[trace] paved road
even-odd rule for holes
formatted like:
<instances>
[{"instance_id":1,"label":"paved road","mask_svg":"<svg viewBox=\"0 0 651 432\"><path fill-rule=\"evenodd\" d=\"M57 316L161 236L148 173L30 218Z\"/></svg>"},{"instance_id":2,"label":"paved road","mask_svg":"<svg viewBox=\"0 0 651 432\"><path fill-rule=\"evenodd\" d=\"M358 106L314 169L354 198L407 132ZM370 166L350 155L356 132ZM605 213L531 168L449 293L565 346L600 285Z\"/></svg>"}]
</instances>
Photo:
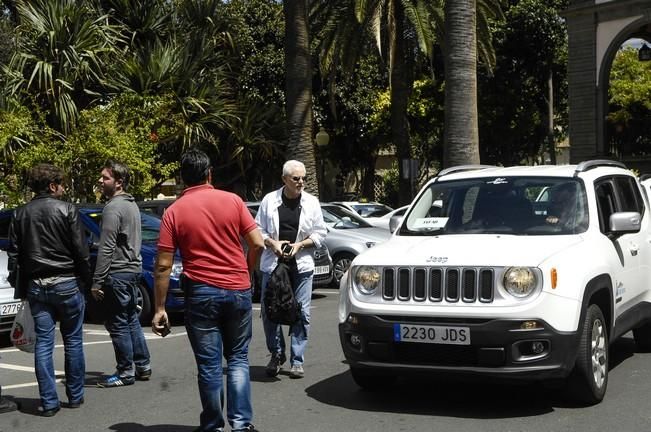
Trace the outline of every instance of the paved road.
<instances>
[{"instance_id":1,"label":"paved road","mask_svg":"<svg viewBox=\"0 0 651 432\"><path fill-rule=\"evenodd\" d=\"M607 431L628 432L651 431L651 354L635 353L635 345L630 337L623 338L613 349L609 389L605 400L596 407L577 407L566 402L558 392L535 385L508 385L501 383L462 383L454 381L405 380L384 393L368 393L359 390L350 377L338 342L336 312L338 293L334 290L318 290L313 300L311 344L307 352L306 377L301 380L290 380L285 369L278 378L267 378L263 372L267 358L260 318L256 312L250 358L256 426L263 432L333 431L342 432L391 431L524 431L528 432L583 431ZM4 392L22 404L21 412L0 414L0 432L18 431L23 432L106 431L129 432L190 432L198 425L199 401L196 386L196 370L184 329L179 323L165 340L146 332L153 360L154 375L151 381L117 389L101 389L93 386L97 377L114 369L114 357L109 338L101 325L85 325L87 376L86 403L78 410L62 409L53 419L37 416L38 398L31 356L8 348L0 349L0 379ZM57 347L55 368L63 370L62 348ZM65 392L61 384L58 392L65 401Z\"/></svg>"}]
</instances>

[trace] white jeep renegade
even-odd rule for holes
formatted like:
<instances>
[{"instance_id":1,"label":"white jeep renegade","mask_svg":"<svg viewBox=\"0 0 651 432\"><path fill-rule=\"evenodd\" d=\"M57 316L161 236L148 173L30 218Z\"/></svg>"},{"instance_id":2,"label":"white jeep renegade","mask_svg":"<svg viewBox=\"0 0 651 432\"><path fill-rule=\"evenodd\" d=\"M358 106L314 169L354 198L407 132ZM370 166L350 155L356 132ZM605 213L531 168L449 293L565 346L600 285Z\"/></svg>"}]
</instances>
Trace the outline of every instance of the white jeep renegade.
<instances>
[{"instance_id":1,"label":"white jeep renegade","mask_svg":"<svg viewBox=\"0 0 651 432\"><path fill-rule=\"evenodd\" d=\"M607 389L609 344L631 329L640 350L651 350L651 248L649 199L636 177L619 162L598 160L567 166L506 167L465 166L446 169L424 186L397 227L391 239L358 256L342 280L339 313L340 340L355 382L363 388L381 388L399 375L408 373L437 372L536 380L562 379L575 399L591 405L602 400Z\"/></svg>"}]
</instances>

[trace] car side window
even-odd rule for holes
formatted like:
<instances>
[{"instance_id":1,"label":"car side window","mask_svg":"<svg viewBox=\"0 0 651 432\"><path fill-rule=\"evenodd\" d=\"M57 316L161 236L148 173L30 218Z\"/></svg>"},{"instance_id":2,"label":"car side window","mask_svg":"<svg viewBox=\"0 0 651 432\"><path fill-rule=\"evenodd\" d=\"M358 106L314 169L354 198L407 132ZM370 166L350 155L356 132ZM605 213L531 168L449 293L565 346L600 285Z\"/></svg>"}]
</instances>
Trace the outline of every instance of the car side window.
<instances>
[{"instance_id":1,"label":"car side window","mask_svg":"<svg viewBox=\"0 0 651 432\"><path fill-rule=\"evenodd\" d=\"M620 211L631 212L637 212L643 215L644 211L644 206L642 198L634 178L622 176L615 179L616 184L619 192L620 200Z\"/></svg>"},{"instance_id":2,"label":"car side window","mask_svg":"<svg viewBox=\"0 0 651 432\"><path fill-rule=\"evenodd\" d=\"M608 233L610 229L609 224L610 215L616 212L616 204L615 191L612 182L609 180L598 183L595 187L595 193L597 200L600 230L603 234Z\"/></svg>"}]
</instances>

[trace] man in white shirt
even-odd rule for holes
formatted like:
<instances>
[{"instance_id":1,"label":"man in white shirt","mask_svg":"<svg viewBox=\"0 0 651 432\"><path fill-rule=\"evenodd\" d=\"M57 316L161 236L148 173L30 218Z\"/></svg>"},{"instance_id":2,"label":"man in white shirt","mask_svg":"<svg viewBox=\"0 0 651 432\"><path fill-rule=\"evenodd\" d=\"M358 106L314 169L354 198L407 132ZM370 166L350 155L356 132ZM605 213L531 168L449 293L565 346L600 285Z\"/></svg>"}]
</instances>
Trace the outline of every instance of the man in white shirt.
<instances>
[{"instance_id":1,"label":"man in white shirt","mask_svg":"<svg viewBox=\"0 0 651 432\"><path fill-rule=\"evenodd\" d=\"M267 376L277 376L282 365L286 360L284 336L280 325L270 321L264 312L264 298L271 274L277 264L279 256L287 260L290 267L295 298L301 305L301 318L294 324L290 326L290 378L302 378L304 374L304 355L307 344L310 321L310 309L314 263L310 247L321 247L327 233L318 198L304 191L306 171L303 163L291 159L284 164L282 179L285 186L266 195L262 201L256 219L266 247L262 254L260 268L263 274L262 285L262 315L267 347L271 354L271 358L266 368Z\"/></svg>"}]
</instances>

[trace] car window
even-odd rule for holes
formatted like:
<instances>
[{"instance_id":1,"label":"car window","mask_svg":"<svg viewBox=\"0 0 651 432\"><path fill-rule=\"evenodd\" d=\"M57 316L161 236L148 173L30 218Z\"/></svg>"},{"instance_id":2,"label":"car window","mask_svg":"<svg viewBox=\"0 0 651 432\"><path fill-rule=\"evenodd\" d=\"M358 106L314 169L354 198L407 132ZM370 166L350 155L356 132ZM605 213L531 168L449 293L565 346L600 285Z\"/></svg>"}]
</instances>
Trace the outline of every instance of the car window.
<instances>
[{"instance_id":1,"label":"car window","mask_svg":"<svg viewBox=\"0 0 651 432\"><path fill-rule=\"evenodd\" d=\"M350 229L372 227L371 225L358 215L335 205L321 206L324 221L328 227L338 229Z\"/></svg>"},{"instance_id":2,"label":"car window","mask_svg":"<svg viewBox=\"0 0 651 432\"><path fill-rule=\"evenodd\" d=\"M602 181L595 186L595 193L597 201L599 220L600 230L602 233L606 233L610 231L609 225L610 215L616 212L616 204L615 193L613 185L610 181Z\"/></svg>"},{"instance_id":3,"label":"car window","mask_svg":"<svg viewBox=\"0 0 651 432\"><path fill-rule=\"evenodd\" d=\"M637 212L643 215L644 211L644 204L636 182L632 177L626 176L619 176L615 178L615 182L620 193L621 203L621 211L628 212Z\"/></svg>"},{"instance_id":4,"label":"car window","mask_svg":"<svg viewBox=\"0 0 651 432\"><path fill-rule=\"evenodd\" d=\"M150 242L157 241L159 236L161 219L151 215L141 210L140 214L141 216L141 234L143 242ZM97 211L88 212L85 214L89 217L99 226L101 225L102 215L101 210ZM95 242L99 240L94 238L91 233L87 232L87 236Z\"/></svg>"},{"instance_id":5,"label":"car window","mask_svg":"<svg viewBox=\"0 0 651 432\"><path fill-rule=\"evenodd\" d=\"M436 235L464 233L485 234L545 235L578 233L587 230L588 223L587 199L583 182L575 178L541 177L501 177L497 178L480 178L452 181L442 181L431 183L412 206L410 213L400 231L399 235Z\"/></svg>"},{"instance_id":6,"label":"car window","mask_svg":"<svg viewBox=\"0 0 651 432\"><path fill-rule=\"evenodd\" d=\"M353 204L352 206L355 211L364 217L371 217L369 216L376 217L381 216L393 210L391 208L381 204Z\"/></svg>"}]
</instances>

